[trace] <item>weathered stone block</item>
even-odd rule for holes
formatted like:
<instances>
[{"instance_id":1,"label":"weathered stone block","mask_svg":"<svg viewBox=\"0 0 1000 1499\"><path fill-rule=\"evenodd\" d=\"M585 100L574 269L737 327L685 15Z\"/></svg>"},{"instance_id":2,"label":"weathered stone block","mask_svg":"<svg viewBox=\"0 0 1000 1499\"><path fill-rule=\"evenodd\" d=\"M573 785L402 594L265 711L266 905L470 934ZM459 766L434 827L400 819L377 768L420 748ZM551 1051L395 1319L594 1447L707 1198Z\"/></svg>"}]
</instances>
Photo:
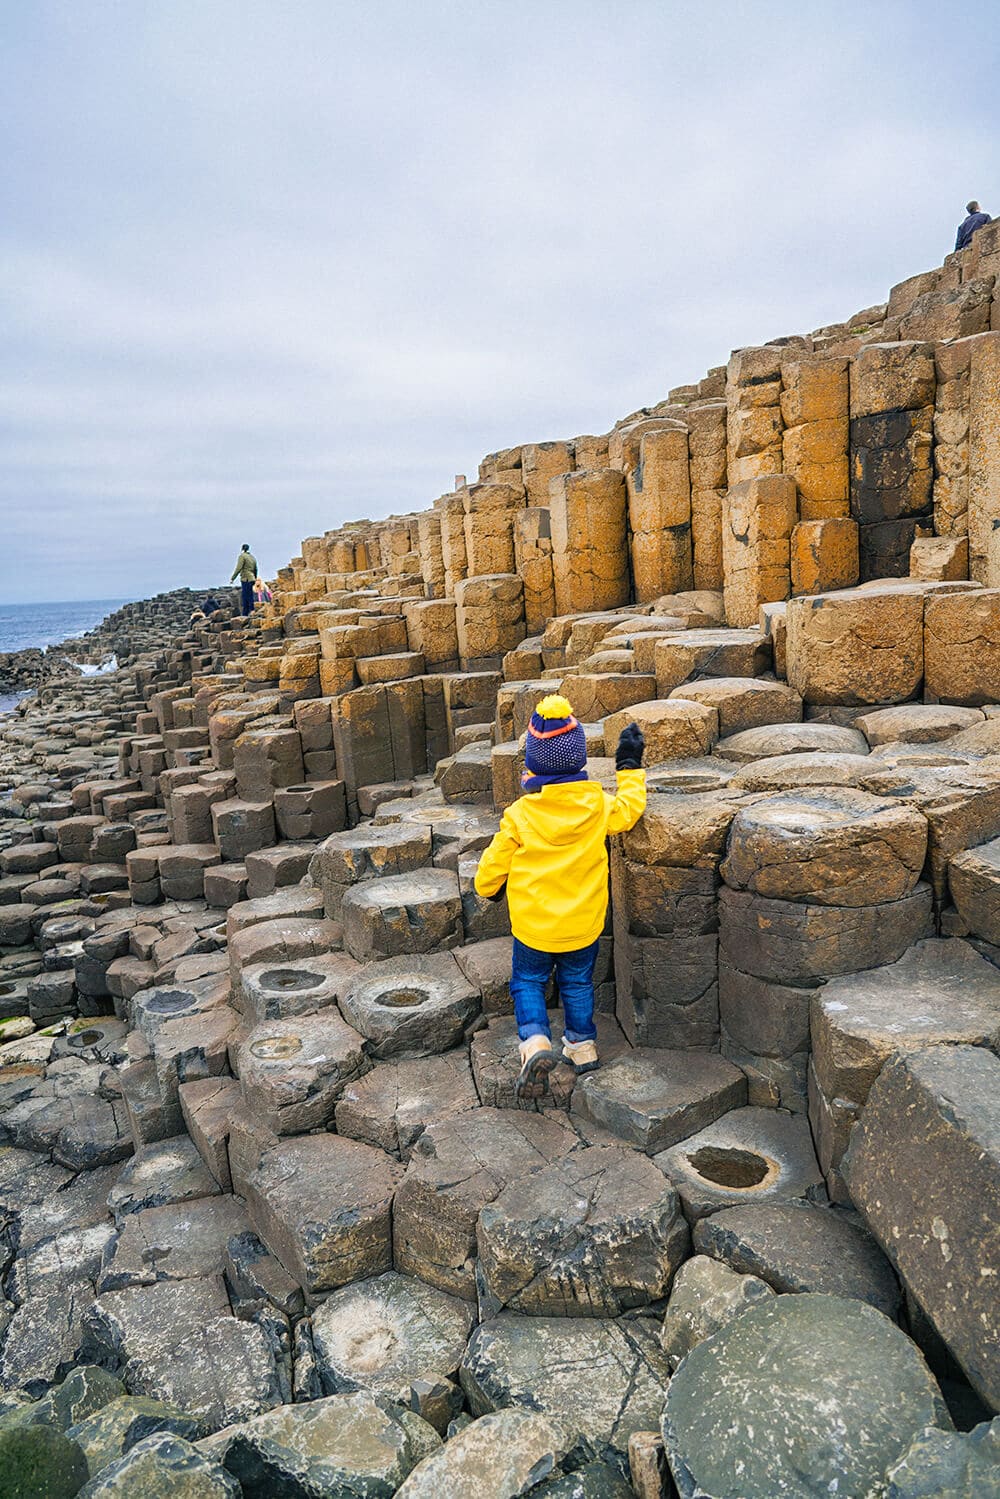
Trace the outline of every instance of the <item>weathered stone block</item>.
<instances>
[{"instance_id":1,"label":"weathered stone block","mask_svg":"<svg viewBox=\"0 0 1000 1499\"><path fill-rule=\"evenodd\" d=\"M752 1107L735 1110L655 1157L655 1162L678 1191L688 1220L692 1225L723 1208L755 1203L765 1212L767 1204L792 1201L826 1201L826 1190L816 1158L807 1119L769 1108Z\"/></svg>"},{"instance_id":2,"label":"weathered stone block","mask_svg":"<svg viewBox=\"0 0 1000 1499\"><path fill-rule=\"evenodd\" d=\"M761 896L833 906L869 906L881 901L895 901L909 894L918 883L925 861L928 837L926 819L912 807L850 789L834 788L799 793L780 793L739 811L731 828L727 856L720 871L731 888L749 890Z\"/></svg>"},{"instance_id":3,"label":"weathered stone block","mask_svg":"<svg viewBox=\"0 0 1000 1499\"><path fill-rule=\"evenodd\" d=\"M1000 1190L1000 1124L997 1114L1000 1061L992 1052L980 1047L936 1046L891 1059L873 1086L843 1162L843 1173L852 1197L906 1285L975 1388L992 1407L1000 1404L1000 1305L988 1270L995 1265L997 1195Z\"/></svg>"},{"instance_id":4,"label":"weathered stone block","mask_svg":"<svg viewBox=\"0 0 1000 1499\"><path fill-rule=\"evenodd\" d=\"M671 699L679 698L701 703L715 710L718 715L720 736L725 737L747 729L775 723L798 722L802 715L802 701L798 694L784 683L753 677L717 677L698 680L673 689L669 695Z\"/></svg>"},{"instance_id":5,"label":"weathered stone block","mask_svg":"<svg viewBox=\"0 0 1000 1499\"><path fill-rule=\"evenodd\" d=\"M794 527L791 537L791 591L793 595L812 594L850 587L859 581L858 534L857 522L848 518L804 520Z\"/></svg>"},{"instance_id":6,"label":"weathered stone block","mask_svg":"<svg viewBox=\"0 0 1000 1499\"><path fill-rule=\"evenodd\" d=\"M933 346L926 343L910 341L867 345L850 364L850 414L852 418L933 405L936 381Z\"/></svg>"},{"instance_id":7,"label":"weathered stone block","mask_svg":"<svg viewBox=\"0 0 1000 1499\"><path fill-rule=\"evenodd\" d=\"M787 679L807 703L862 705L905 701L917 693L924 675L923 596L891 588L838 593L791 600L787 612Z\"/></svg>"},{"instance_id":8,"label":"weathered stone block","mask_svg":"<svg viewBox=\"0 0 1000 1499\"><path fill-rule=\"evenodd\" d=\"M458 946L463 941L462 908L457 875L445 869L427 869L365 882L352 886L343 899L344 945L354 958L363 961L409 953L429 953L437 949Z\"/></svg>"},{"instance_id":9,"label":"weathered stone block","mask_svg":"<svg viewBox=\"0 0 1000 1499\"><path fill-rule=\"evenodd\" d=\"M610 468L569 473L555 478L551 483L550 502L556 610L561 614L575 610L613 608L627 602L629 591L626 534L626 494L622 473Z\"/></svg>"},{"instance_id":10,"label":"weathered stone block","mask_svg":"<svg viewBox=\"0 0 1000 1499\"><path fill-rule=\"evenodd\" d=\"M339 919L345 894L351 887L359 882L417 870L431 862L433 850L430 825L408 822L381 822L330 835L314 855L310 864L310 875L322 893L328 915L333 919Z\"/></svg>"},{"instance_id":11,"label":"weathered stone block","mask_svg":"<svg viewBox=\"0 0 1000 1499\"><path fill-rule=\"evenodd\" d=\"M247 1205L252 1225L266 1245L304 1289L308 1298L361 1278L380 1274L391 1267L391 1200L402 1173L401 1165L383 1152L353 1140L325 1133L284 1140L264 1152L246 1184Z\"/></svg>"},{"instance_id":12,"label":"weathered stone block","mask_svg":"<svg viewBox=\"0 0 1000 1499\"><path fill-rule=\"evenodd\" d=\"M467 1027L480 1010L480 996L450 952L391 958L383 962L370 964L348 984L339 998L341 1012L368 1042L368 1049L375 1058L428 1056L447 1050L461 1042Z\"/></svg>"},{"instance_id":13,"label":"weathered stone block","mask_svg":"<svg viewBox=\"0 0 1000 1499\"><path fill-rule=\"evenodd\" d=\"M514 1181L480 1211L477 1234L483 1300L494 1312L505 1309L528 1316L613 1317L663 1297L690 1242L676 1195L652 1162L625 1146L597 1146L574 1152L534 1173L527 1181Z\"/></svg>"},{"instance_id":14,"label":"weathered stone block","mask_svg":"<svg viewBox=\"0 0 1000 1499\"><path fill-rule=\"evenodd\" d=\"M746 1102L746 1081L741 1072L719 1056L680 1051L639 1049L616 1059L599 1071L581 1077L573 1093L572 1113L601 1126L651 1155L690 1135L729 1110Z\"/></svg>"},{"instance_id":15,"label":"weathered stone block","mask_svg":"<svg viewBox=\"0 0 1000 1499\"><path fill-rule=\"evenodd\" d=\"M749 1307L716 1334L694 1348L673 1375L662 1418L664 1443L672 1474L682 1495L740 1493L748 1499L779 1494L819 1495L836 1487L860 1494L874 1491L887 1467L925 1427L950 1425L938 1387L915 1345L882 1314L865 1304L833 1296L777 1296Z\"/></svg>"},{"instance_id":16,"label":"weathered stone block","mask_svg":"<svg viewBox=\"0 0 1000 1499\"><path fill-rule=\"evenodd\" d=\"M428 1125L480 1107L468 1059L463 1051L454 1050L445 1055L380 1062L363 1077L346 1085L335 1108L337 1132L380 1148L408 1162L415 1142Z\"/></svg>"},{"instance_id":17,"label":"weathered stone block","mask_svg":"<svg viewBox=\"0 0 1000 1499\"><path fill-rule=\"evenodd\" d=\"M657 639L653 649L656 691L662 697L690 679L706 677L754 677L768 670L771 665L770 644L757 628L743 630L729 629L700 629L673 633L669 636Z\"/></svg>"},{"instance_id":18,"label":"weathered stone block","mask_svg":"<svg viewBox=\"0 0 1000 1499\"><path fill-rule=\"evenodd\" d=\"M990 1046L1000 1039L1000 978L995 967L960 939L918 941L899 961L885 967L833 979L814 995L810 1011L814 1074L824 1094L862 1107L884 1064L897 1052L909 1052L933 1044Z\"/></svg>"},{"instance_id":19,"label":"weathered stone block","mask_svg":"<svg viewBox=\"0 0 1000 1499\"><path fill-rule=\"evenodd\" d=\"M480 1325L471 1338L461 1369L461 1381L474 1415L510 1406L548 1414L574 1435L570 1466L602 1455L620 1471L626 1469L629 1438L656 1425L669 1375L666 1361L657 1343L655 1324L645 1317L626 1320L524 1317L504 1313ZM538 1369L547 1369L547 1378L539 1385Z\"/></svg>"},{"instance_id":20,"label":"weathered stone block","mask_svg":"<svg viewBox=\"0 0 1000 1499\"><path fill-rule=\"evenodd\" d=\"M730 964L769 982L801 984L896 961L913 942L926 935L932 904L931 887L922 883L901 900L859 907L840 907L772 899L723 887L720 893L720 957Z\"/></svg>"},{"instance_id":21,"label":"weathered stone block","mask_svg":"<svg viewBox=\"0 0 1000 1499\"><path fill-rule=\"evenodd\" d=\"M925 692L929 700L977 706L1000 701L1000 589L984 589L966 592L946 593L927 598L924 615Z\"/></svg>"},{"instance_id":22,"label":"weathered stone block","mask_svg":"<svg viewBox=\"0 0 1000 1499\"><path fill-rule=\"evenodd\" d=\"M525 1112L478 1109L428 1126L416 1142L404 1180L396 1195L393 1218L394 1253L397 1268L443 1290L472 1301L475 1296L476 1223L482 1206L495 1199L508 1183L571 1151L579 1142L576 1134L564 1120Z\"/></svg>"},{"instance_id":23,"label":"weathered stone block","mask_svg":"<svg viewBox=\"0 0 1000 1499\"><path fill-rule=\"evenodd\" d=\"M616 1002L616 1016L625 1034L634 1045L664 1048L675 1051L713 1050L718 1046L719 1028L717 973L717 938L712 921L712 930L701 934L640 937L617 931L614 950Z\"/></svg>"},{"instance_id":24,"label":"weathered stone block","mask_svg":"<svg viewBox=\"0 0 1000 1499\"><path fill-rule=\"evenodd\" d=\"M362 1038L333 1008L323 1012L264 1022L253 1029L239 1047L238 1070L243 1097L256 1119L278 1136L299 1134L327 1125L333 1118L335 1104L345 1085L370 1069Z\"/></svg>"},{"instance_id":25,"label":"weathered stone block","mask_svg":"<svg viewBox=\"0 0 1000 1499\"><path fill-rule=\"evenodd\" d=\"M760 604L786 598L790 589L790 538L797 519L797 493L794 479L771 473L765 477L749 479L730 488L723 503L723 551L726 617L732 627L748 628L756 624Z\"/></svg>"},{"instance_id":26,"label":"weathered stone block","mask_svg":"<svg viewBox=\"0 0 1000 1499\"><path fill-rule=\"evenodd\" d=\"M392 1272L339 1289L326 1299L312 1317L313 1340L322 1387L333 1394L358 1389L408 1408L412 1382L435 1375L446 1380L456 1375L472 1324L469 1304L426 1285L418 1280Z\"/></svg>"}]
</instances>

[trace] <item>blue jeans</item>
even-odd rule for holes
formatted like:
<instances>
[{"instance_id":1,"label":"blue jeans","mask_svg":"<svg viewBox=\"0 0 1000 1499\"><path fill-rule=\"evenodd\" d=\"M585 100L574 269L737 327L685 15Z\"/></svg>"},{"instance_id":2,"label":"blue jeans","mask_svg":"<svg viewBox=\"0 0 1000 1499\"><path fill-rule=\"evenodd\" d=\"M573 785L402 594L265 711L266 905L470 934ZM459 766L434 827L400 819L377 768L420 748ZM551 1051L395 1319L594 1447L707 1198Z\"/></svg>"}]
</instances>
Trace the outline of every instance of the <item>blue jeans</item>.
<instances>
[{"instance_id":1,"label":"blue jeans","mask_svg":"<svg viewBox=\"0 0 1000 1499\"><path fill-rule=\"evenodd\" d=\"M554 966L559 995L564 1010L564 1034L567 1041L576 1042L596 1039L593 977L600 941L578 950L553 954L533 949L514 938L511 988L520 1041L535 1035L551 1036L545 1001L547 984Z\"/></svg>"},{"instance_id":2,"label":"blue jeans","mask_svg":"<svg viewBox=\"0 0 1000 1499\"><path fill-rule=\"evenodd\" d=\"M252 580L250 581L241 581L241 608L243 616L249 616L254 608L254 584Z\"/></svg>"}]
</instances>

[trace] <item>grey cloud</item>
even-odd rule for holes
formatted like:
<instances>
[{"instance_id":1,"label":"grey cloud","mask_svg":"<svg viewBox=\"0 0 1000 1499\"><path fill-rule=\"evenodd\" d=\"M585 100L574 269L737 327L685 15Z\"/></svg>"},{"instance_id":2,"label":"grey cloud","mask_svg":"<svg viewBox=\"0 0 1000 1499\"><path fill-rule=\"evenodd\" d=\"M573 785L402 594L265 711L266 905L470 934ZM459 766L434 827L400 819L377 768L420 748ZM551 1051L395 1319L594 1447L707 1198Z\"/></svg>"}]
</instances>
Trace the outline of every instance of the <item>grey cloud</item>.
<instances>
[{"instance_id":1,"label":"grey cloud","mask_svg":"<svg viewBox=\"0 0 1000 1499\"><path fill-rule=\"evenodd\" d=\"M345 0L215 0L122 6L109 0L45 0L6 10L0 62L0 127L7 149L0 199L0 591L6 599L141 592L229 575L234 547L249 535L268 570L283 563L302 537L349 518L425 506L486 451L518 441L606 430L618 416L725 360L732 346L826 323L884 296L891 282L941 259L965 199L975 191L989 208L997 112L986 6L949 31L934 4L813 5L567 0L347 4Z\"/></svg>"}]
</instances>

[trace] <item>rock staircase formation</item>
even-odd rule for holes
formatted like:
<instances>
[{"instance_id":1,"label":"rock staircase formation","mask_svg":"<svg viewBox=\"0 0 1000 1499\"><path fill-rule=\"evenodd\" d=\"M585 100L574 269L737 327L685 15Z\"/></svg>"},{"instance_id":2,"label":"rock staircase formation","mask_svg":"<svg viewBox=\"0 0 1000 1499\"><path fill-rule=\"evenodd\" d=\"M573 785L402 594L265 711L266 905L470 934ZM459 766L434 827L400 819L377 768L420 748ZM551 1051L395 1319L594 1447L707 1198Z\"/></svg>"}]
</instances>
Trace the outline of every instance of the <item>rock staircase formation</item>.
<instances>
[{"instance_id":1,"label":"rock staircase formation","mask_svg":"<svg viewBox=\"0 0 1000 1499\"><path fill-rule=\"evenodd\" d=\"M999 1408L1000 986L1000 514L1000 311L992 312L1000 226L987 226L966 250L845 324L749 350L601 436L507 448L423 514L354 523L305 542L253 624L219 613L170 640L137 627L128 665L113 676L46 686L3 733L0 877L0 1114L6 1322L0 1354L0 1477L18 1460L85 1463L93 1494L138 1493L183 1471L202 1493L611 1496L871 1493L914 1495L932 1466L942 1494L997 1492L1000 1425L964 1432ZM561 1066L544 1101L518 1108L507 910L474 894L475 864L520 786L525 726L540 695L562 690L586 726L591 776L613 786L616 736L634 718L647 735L648 811L611 849L609 914L596 972L601 1070L580 1079Z\"/></svg>"}]
</instances>

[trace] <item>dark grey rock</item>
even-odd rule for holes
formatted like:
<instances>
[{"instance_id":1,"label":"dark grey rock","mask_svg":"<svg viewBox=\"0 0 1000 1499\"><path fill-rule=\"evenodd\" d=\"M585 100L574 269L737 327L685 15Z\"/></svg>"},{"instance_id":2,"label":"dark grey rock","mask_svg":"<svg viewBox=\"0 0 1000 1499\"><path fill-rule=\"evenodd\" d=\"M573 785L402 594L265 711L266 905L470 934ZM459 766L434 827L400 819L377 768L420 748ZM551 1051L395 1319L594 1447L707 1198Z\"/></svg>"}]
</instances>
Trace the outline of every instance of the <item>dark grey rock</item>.
<instances>
[{"instance_id":1,"label":"dark grey rock","mask_svg":"<svg viewBox=\"0 0 1000 1499\"><path fill-rule=\"evenodd\" d=\"M601 1463L590 1463L572 1473L550 1479L532 1491L532 1499L631 1499L635 1492L627 1482L610 1467Z\"/></svg>"},{"instance_id":2,"label":"dark grey rock","mask_svg":"<svg viewBox=\"0 0 1000 1499\"><path fill-rule=\"evenodd\" d=\"M280 1402L281 1392L269 1341L260 1326L233 1318L224 1285L220 1277L205 1277L131 1287L99 1296L87 1314L86 1347L89 1355L122 1365L127 1390L176 1406L212 1430L246 1418Z\"/></svg>"},{"instance_id":3,"label":"dark grey rock","mask_svg":"<svg viewBox=\"0 0 1000 1499\"><path fill-rule=\"evenodd\" d=\"M739 1272L757 1275L780 1292L814 1292L863 1300L891 1317L897 1314L900 1303L900 1289L892 1268L879 1246L856 1218L842 1211L801 1203L774 1204L727 1209L700 1221L694 1231L695 1249L727 1264Z\"/></svg>"},{"instance_id":4,"label":"dark grey rock","mask_svg":"<svg viewBox=\"0 0 1000 1499\"><path fill-rule=\"evenodd\" d=\"M382 1149L407 1161L416 1141L426 1126L478 1107L479 1102L467 1054L463 1048L440 1056L382 1062L364 1077L346 1085L335 1107L337 1132Z\"/></svg>"},{"instance_id":5,"label":"dark grey rock","mask_svg":"<svg viewBox=\"0 0 1000 1499\"><path fill-rule=\"evenodd\" d=\"M826 1191L806 1118L767 1108L736 1109L687 1139L654 1157L656 1164L676 1187L690 1222L729 1206L797 1200L825 1201Z\"/></svg>"},{"instance_id":6,"label":"dark grey rock","mask_svg":"<svg viewBox=\"0 0 1000 1499\"><path fill-rule=\"evenodd\" d=\"M147 1499L241 1499L239 1486L230 1475L182 1438L162 1432L144 1439L94 1477L80 1492L80 1499Z\"/></svg>"},{"instance_id":7,"label":"dark grey rock","mask_svg":"<svg viewBox=\"0 0 1000 1499\"><path fill-rule=\"evenodd\" d=\"M122 1394L69 1428L68 1434L84 1451L90 1477L94 1476L123 1455L139 1442L156 1433L165 1432L192 1442L204 1434L201 1423L176 1407L146 1397Z\"/></svg>"},{"instance_id":8,"label":"dark grey rock","mask_svg":"<svg viewBox=\"0 0 1000 1499\"><path fill-rule=\"evenodd\" d=\"M478 1226L479 1272L491 1316L502 1309L533 1316L612 1317L662 1298L689 1248L689 1236L677 1196L658 1168L643 1155L625 1146L596 1146L572 1152L522 1180L515 1180L480 1211Z\"/></svg>"},{"instance_id":9,"label":"dark grey rock","mask_svg":"<svg viewBox=\"0 0 1000 1499\"><path fill-rule=\"evenodd\" d=\"M376 1499L392 1495L417 1464L440 1447L438 1434L416 1414L377 1401L366 1392L336 1395L307 1404L290 1405L265 1413L203 1442L200 1451L217 1459L238 1482L244 1499L269 1499L280 1494Z\"/></svg>"},{"instance_id":10,"label":"dark grey rock","mask_svg":"<svg viewBox=\"0 0 1000 1499\"><path fill-rule=\"evenodd\" d=\"M180 1203L219 1194L219 1187L205 1166L192 1140L185 1134L142 1146L121 1169L116 1183L107 1196L108 1206L118 1224L124 1217L148 1208Z\"/></svg>"},{"instance_id":11,"label":"dark grey rock","mask_svg":"<svg viewBox=\"0 0 1000 1499\"><path fill-rule=\"evenodd\" d=\"M720 893L720 959L735 968L772 983L810 984L824 978L894 962L917 940L926 935L933 901L930 886L920 882L912 892L899 900L858 907L841 907L770 898L724 887Z\"/></svg>"},{"instance_id":12,"label":"dark grey rock","mask_svg":"<svg viewBox=\"0 0 1000 1499\"><path fill-rule=\"evenodd\" d=\"M400 1490L396 1499L469 1499L475 1494L489 1495L491 1499L513 1499L528 1492L544 1492L534 1486L559 1467L570 1443L560 1424L539 1413L511 1409L483 1415L450 1436L445 1445L419 1463Z\"/></svg>"},{"instance_id":13,"label":"dark grey rock","mask_svg":"<svg viewBox=\"0 0 1000 1499\"><path fill-rule=\"evenodd\" d=\"M301 1317L304 1309L304 1298L301 1288L252 1231L247 1230L230 1238L225 1248L224 1273L232 1301L244 1303L267 1303L289 1318Z\"/></svg>"},{"instance_id":14,"label":"dark grey rock","mask_svg":"<svg viewBox=\"0 0 1000 1499\"><path fill-rule=\"evenodd\" d=\"M480 1010L480 996L451 953L430 953L420 956L397 957L368 965L349 983L339 1003L345 1018L367 1039L371 1053L377 1057L422 1057L446 1051L461 1042L467 1027Z\"/></svg>"},{"instance_id":15,"label":"dark grey rock","mask_svg":"<svg viewBox=\"0 0 1000 1499\"><path fill-rule=\"evenodd\" d=\"M898 1056L887 1063L872 1088L859 1122L855 1127L841 1167L852 1198L912 1294L975 1389L993 1410L1000 1404L1000 1301L996 1287L997 1202L1000 1198L1000 1059L984 1047L936 1046Z\"/></svg>"},{"instance_id":16,"label":"dark grey rock","mask_svg":"<svg viewBox=\"0 0 1000 1499\"><path fill-rule=\"evenodd\" d=\"M87 1477L87 1467L83 1452L77 1443L52 1427L37 1424L0 1428L0 1492L8 1499L74 1499Z\"/></svg>"},{"instance_id":17,"label":"dark grey rock","mask_svg":"<svg viewBox=\"0 0 1000 1499\"><path fill-rule=\"evenodd\" d=\"M600 1126L651 1155L685 1138L746 1100L746 1079L739 1069L718 1055L642 1048L621 1055L599 1070L581 1077L573 1093L572 1113Z\"/></svg>"},{"instance_id":18,"label":"dark grey rock","mask_svg":"<svg viewBox=\"0 0 1000 1499\"><path fill-rule=\"evenodd\" d=\"M949 1429L951 1424L938 1389L916 1346L891 1322L865 1303L829 1296L779 1296L750 1307L688 1354L672 1377L663 1412L662 1432L670 1469L682 1499L787 1499L829 1499L830 1493L873 1494L885 1470L904 1453L915 1435L929 1425Z\"/></svg>"},{"instance_id":19,"label":"dark grey rock","mask_svg":"<svg viewBox=\"0 0 1000 1499\"><path fill-rule=\"evenodd\" d=\"M886 1475L885 1499L1000 1499L1000 1416L991 1422L981 1424L969 1433L945 1432L931 1426L918 1434L904 1456L890 1468Z\"/></svg>"},{"instance_id":20,"label":"dark grey rock","mask_svg":"<svg viewBox=\"0 0 1000 1499\"><path fill-rule=\"evenodd\" d=\"M479 1108L428 1126L416 1141L406 1173L396 1192L393 1208L393 1248L396 1268L452 1294L472 1300L475 1296L476 1223L482 1206L495 1199L510 1181L527 1175L579 1146L579 1137L562 1116Z\"/></svg>"},{"instance_id":21,"label":"dark grey rock","mask_svg":"<svg viewBox=\"0 0 1000 1499\"><path fill-rule=\"evenodd\" d=\"M150 1208L123 1217L116 1239L106 1254L98 1286L100 1292L116 1290L132 1285L148 1285L160 1280L183 1280L222 1273L226 1244L233 1235L244 1231L248 1227L244 1203L234 1196L219 1194L182 1203Z\"/></svg>"},{"instance_id":22,"label":"dark grey rock","mask_svg":"<svg viewBox=\"0 0 1000 1499\"><path fill-rule=\"evenodd\" d=\"M727 1265L708 1256L699 1254L692 1257L682 1265L675 1278L667 1306L661 1331L661 1346L674 1369L691 1349L706 1338L711 1336L748 1306L775 1295L773 1288L755 1275L737 1273Z\"/></svg>"},{"instance_id":23,"label":"dark grey rock","mask_svg":"<svg viewBox=\"0 0 1000 1499\"><path fill-rule=\"evenodd\" d=\"M33 1298L17 1309L7 1326L0 1355L0 1390L8 1391L22 1387L35 1396L41 1396L53 1385L61 1381L74 1365L83 1359L84 1328L83 1319L94 1299L92 1285L82 1281Z\"/></svg>"},{"instance_id":24,"label":"dark grey rock","mask_svg":"<svg viewBox=\"0 0 1000 1499\"><path fill-rule=\"evenodd\" d=\"M617 1320L522 1317L505 1313L481 1325L472 1336L462 1364L461 1381L474 1416L511 1406L539 1412L564 1425L572 1435L571 1467L592 1459L606 1461L624 1475L627 1470L627 1443L633 1432L656 1428L670 1371L657 1341L657 1323L645 1318Z\"/></svg>"},{"instance_id":25,"label":"dark grey rock","mask_svg":"<svg viewBox=\"0 0 1000 1499\"><path fill-rule=\"evenodd\" d=\"M328 1132L281 1140L263 1151L244 1188L253 1229L310 1298L357 1279L381 1273L392 1266L391 1220L393 1197L402 1172L400 1164L381 1150Z\"/></svg>"}]
</instances>

